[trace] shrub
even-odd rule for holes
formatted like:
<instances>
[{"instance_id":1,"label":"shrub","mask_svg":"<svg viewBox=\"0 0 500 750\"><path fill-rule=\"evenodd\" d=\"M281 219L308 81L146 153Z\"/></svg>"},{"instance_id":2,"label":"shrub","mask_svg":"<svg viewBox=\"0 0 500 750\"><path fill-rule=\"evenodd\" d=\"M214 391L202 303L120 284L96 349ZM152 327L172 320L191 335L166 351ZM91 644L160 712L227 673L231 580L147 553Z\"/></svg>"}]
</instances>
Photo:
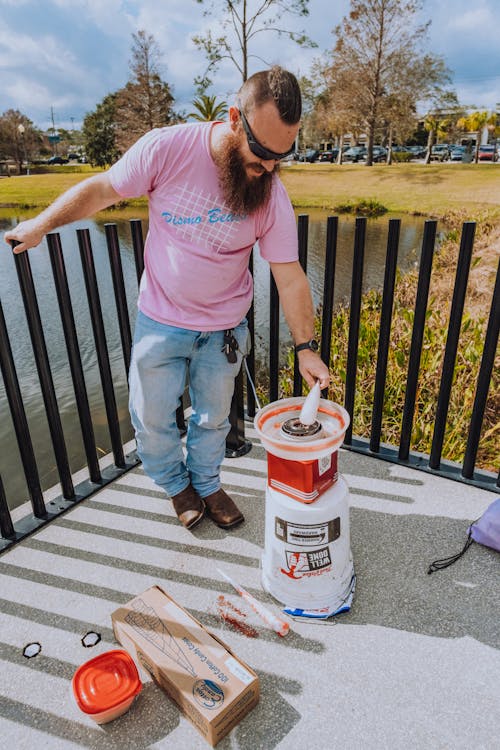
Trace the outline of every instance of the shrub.
<instances>
[{"instance_id":1,"label":"shrub","mask_svg":"<svg viewBox=\"0 0 500 750\"><path fill-rule=\"evenodd\" d=\"M392 161L394 162L398 162L405 163L410 162L413 156L414 155L410 152L392 152Z\"/></svg>"},{"instance_id":2,"label":"shrub","mask_svg":"<svg viewBox=\"0 0 500 750\"><path fill-rule=\"evenodd\" d=\"M342 214L346 214L346 213L369 217L375 217L380 216L386 213L388 209L377 201L373 199L369 199L367 200L360 200L354 203L350 202L336 205L333 210L337 213Z\"/></svg>"}]
</instances>

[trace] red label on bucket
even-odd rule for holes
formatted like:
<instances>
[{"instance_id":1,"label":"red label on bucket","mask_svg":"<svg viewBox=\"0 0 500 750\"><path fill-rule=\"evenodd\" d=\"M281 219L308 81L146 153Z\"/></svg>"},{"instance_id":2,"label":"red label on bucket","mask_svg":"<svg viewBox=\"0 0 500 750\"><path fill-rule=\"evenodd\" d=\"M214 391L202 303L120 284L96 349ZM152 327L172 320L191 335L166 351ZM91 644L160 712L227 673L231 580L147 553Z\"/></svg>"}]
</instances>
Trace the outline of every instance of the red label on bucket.
<instances>
[{"instance_id":1,"label":"red label on bucket","mask_svg":"<svg viewBox=\"0 0 500 750\"><path fill-rule=\"evenodd\" d=\"M336 451L326 457L311 461L292 461L278 457L270 453L267 454L268 466L268 482L269 486L303 503L311 503L318 499L338 478L337 461L338 454Z\"/></svg>"}]
</instances>

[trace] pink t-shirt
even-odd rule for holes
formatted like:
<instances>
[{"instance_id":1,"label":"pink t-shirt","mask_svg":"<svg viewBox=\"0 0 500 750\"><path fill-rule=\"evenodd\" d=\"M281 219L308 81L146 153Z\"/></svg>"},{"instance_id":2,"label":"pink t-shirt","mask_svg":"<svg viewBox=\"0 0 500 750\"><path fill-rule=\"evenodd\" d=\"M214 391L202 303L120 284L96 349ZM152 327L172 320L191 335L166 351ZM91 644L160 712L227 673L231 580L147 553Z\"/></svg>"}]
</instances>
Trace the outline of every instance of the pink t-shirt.
<instances>
[{"instance_id":1,"label":"pink t-shirt","mask_svg":"<svg viewBox=\"0 0 500 750\"><path fill-rule=\"evenodd\" d=\"M253 292L252 279L248 269L249 255L257 239L261 256L271 262L292 262L298 259L296 223L291 203L279 178L275 176L271 198L267 206L251 215L232 214L221 197L216 167L210 154L209 143L210 133L213 123L179 125L153 130L138 140L109 171L112 186L123 197L149 196L149 230L145 244L145 270L140 284L139 307L149 317L170 325L200 331L220 330L238 325L246 314L251 304Z\"/></svg>"}]
</instances>

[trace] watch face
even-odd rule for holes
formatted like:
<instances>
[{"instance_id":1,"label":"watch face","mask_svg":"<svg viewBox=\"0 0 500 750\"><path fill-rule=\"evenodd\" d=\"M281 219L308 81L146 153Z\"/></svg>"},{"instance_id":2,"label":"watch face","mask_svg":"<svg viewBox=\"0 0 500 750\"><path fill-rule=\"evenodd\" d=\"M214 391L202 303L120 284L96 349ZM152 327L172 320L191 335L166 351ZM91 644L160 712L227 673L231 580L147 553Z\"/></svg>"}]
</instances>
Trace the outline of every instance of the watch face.
<instances>
[{"instance_id":1,"label":"watch face","mask_svg":"<svg viewBox=\"0 0 500 750\"><path fill-rule=\"evenodd\" d=\"M311 350L316 351L318 351L319 347L317 341L315 340L311 340L309 343Z\"/></svg>"}]
</instances>

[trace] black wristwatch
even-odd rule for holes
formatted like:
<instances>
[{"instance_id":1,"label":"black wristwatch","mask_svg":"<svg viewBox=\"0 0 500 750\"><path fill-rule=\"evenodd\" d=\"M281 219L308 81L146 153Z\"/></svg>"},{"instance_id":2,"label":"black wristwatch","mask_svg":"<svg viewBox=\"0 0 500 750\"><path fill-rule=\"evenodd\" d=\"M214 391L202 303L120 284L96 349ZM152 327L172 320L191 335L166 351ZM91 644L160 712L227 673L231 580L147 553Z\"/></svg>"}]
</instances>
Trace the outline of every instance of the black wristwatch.
<instances>
[{"instance_id":1,"label":"black wristwatch","mask_svg":"<svg viewBox=\"0 0 500 750\"><path fill-rule=\"evenodd\" d=\"M318 343L314 338L304 343L299 344L295 346L295 353L308 349L316 352L320 349Z\"/></svg>"}]
</instances>

